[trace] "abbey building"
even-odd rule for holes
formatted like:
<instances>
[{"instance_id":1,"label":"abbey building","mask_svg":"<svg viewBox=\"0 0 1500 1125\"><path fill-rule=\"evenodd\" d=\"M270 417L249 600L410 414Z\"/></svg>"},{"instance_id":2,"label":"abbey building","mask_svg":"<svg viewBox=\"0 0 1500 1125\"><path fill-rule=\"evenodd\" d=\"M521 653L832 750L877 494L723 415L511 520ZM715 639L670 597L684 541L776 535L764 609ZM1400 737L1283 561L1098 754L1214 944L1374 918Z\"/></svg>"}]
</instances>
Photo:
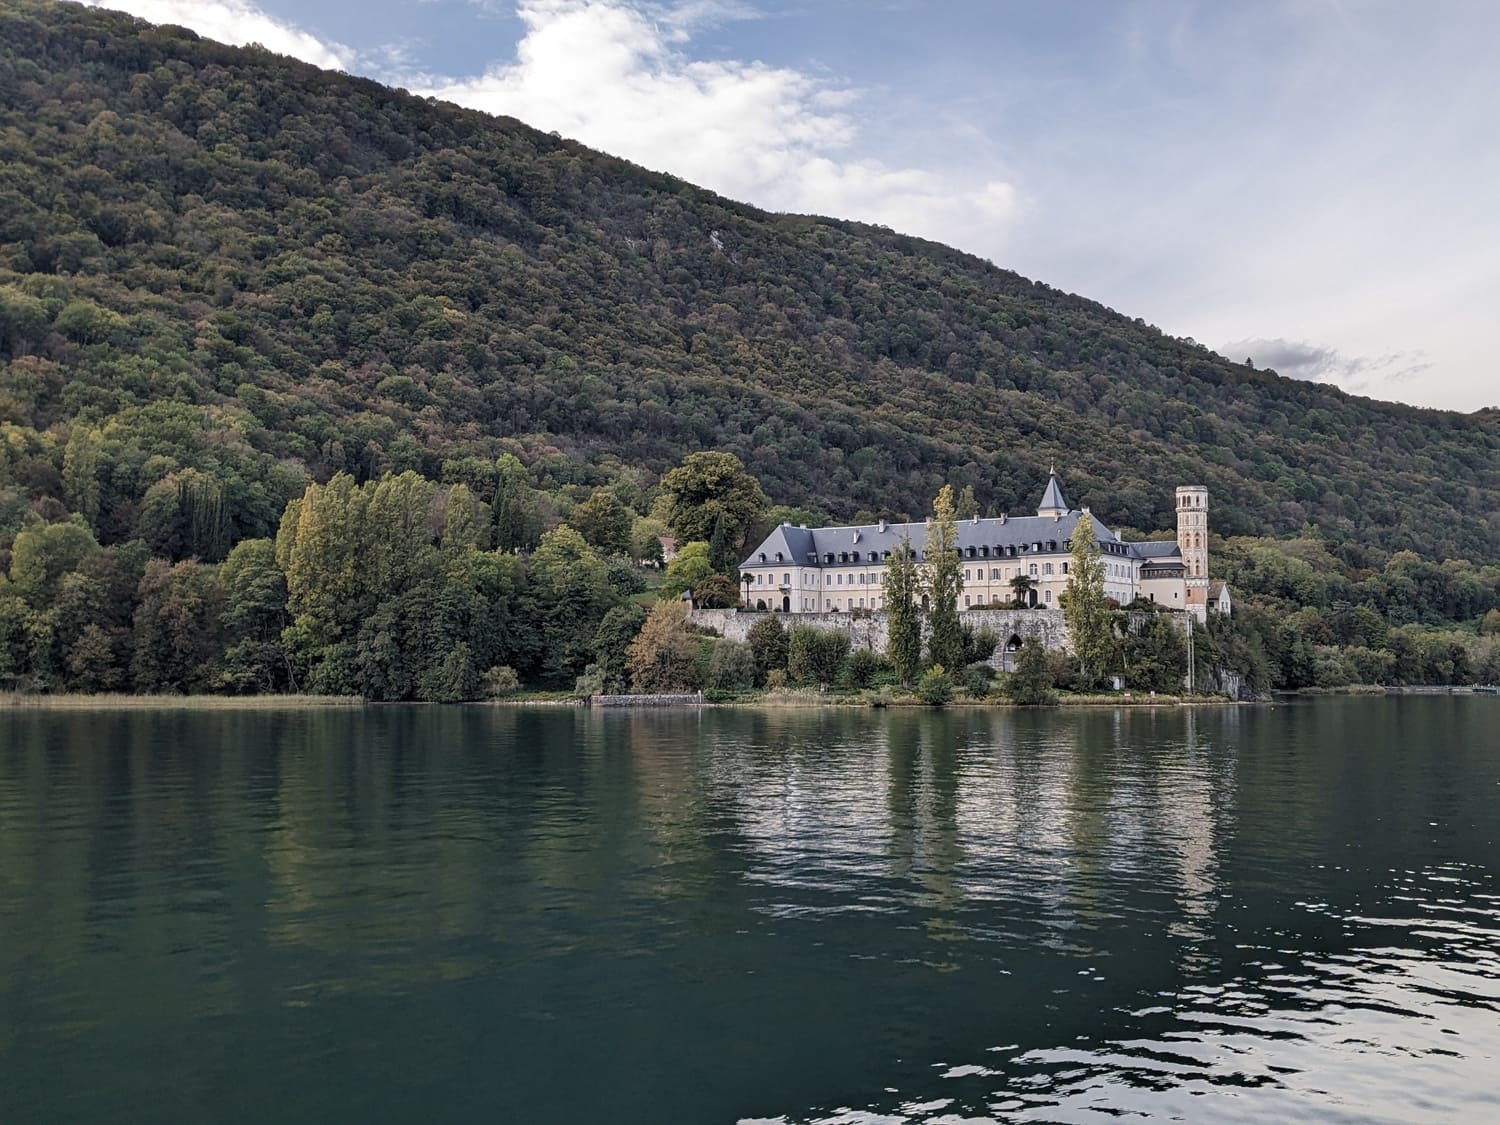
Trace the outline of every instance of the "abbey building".
<instances>
[{"instance_id":1,"label":"abbey building","mask_svg":"<svg viewBox=\"0 0 1500 1125\"><path fill-rule=\"evenodd\" d=\"M1176 488L1177 540L1126 542L1085 509L1069 508L1055 472L1050 475L1035 515L962 520L958 524L958 547L963 565L959 609L1004 608L1019 602L1034 608L1056 608L1069 580L1070 540L1080 526L1093 535L1104 563L1105 594L1123 607L1140 598L1205 619L1209 612L1230 612L1228 587L1210 582L1208 550L1208 493L1205 487L1190 485ZM929 523L880 523L857 526L813 528L783 524L774 529L739 567L747 608L797 614L881 611L886 561L907 537L919 562L924 561Z\"/></svg>"}]
</instances>

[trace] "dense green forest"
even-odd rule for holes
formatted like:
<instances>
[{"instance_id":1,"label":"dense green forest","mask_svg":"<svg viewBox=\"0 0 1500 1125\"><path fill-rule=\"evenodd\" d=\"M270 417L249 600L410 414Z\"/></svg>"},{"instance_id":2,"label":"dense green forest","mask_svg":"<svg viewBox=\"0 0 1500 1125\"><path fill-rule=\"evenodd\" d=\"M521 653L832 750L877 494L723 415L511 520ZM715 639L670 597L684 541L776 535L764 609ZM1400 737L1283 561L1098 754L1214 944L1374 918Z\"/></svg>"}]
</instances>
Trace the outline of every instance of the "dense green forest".
<instances>
[{"instance_id":1,"label":"dense green forest","mask_svg":"<svg viewBox=\"0 0 1500 1125\"><path fill-rule=\"evenodd\" d=\"M1316 543L1325 584L1296 606L1366 606L1391 628L1477 623L1494 604L1500 545L1500 414L1459 415L1378 402L1241 366L1142 323L942 246L852 222L767 214L513 122L101 11L36 0L11 0L0 14L0 675L39 687L361 691L379 698L458 698L484 692L486 676L568 686L599 656L601 622L638 625L641 567L659 533L704 542L702 584L770 520L921 514L945 482L992 511L1026 511L1051 461L1066 468L1069 494L1116 527L1170 528L1173 483L1207 484L1220 534L1297 539L1298 546L1245 547L1225 576L1272 612L1291 604L1266 551L1293 565ZM704 447L735 453L770 500L727 520L674 498L662 475ZM1445 578L1384 592L1414 568L1439 568ZM1336 633L1306 620L1309 644L1336 644Z\"/></svg>"}]
</instances>

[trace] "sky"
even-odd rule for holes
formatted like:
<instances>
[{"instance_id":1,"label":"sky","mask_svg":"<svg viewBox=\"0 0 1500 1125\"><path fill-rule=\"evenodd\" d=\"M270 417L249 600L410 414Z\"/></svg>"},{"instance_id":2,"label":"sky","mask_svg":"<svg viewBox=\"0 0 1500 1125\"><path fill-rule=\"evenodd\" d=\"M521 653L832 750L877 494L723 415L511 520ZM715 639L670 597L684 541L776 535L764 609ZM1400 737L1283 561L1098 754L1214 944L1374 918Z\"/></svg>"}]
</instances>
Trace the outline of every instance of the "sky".
<instances>
[{"instance_id":1,"label":"sky","mask_svg":"<svg viewBox=\"0 0 1500 1125\"><path fill-rule=\"evenodd\" d=\"M765 208L864 220L941 241L1280 374L1335 384L1355 394L1462 411L1500 405L1500 366L1493 357L1500 296L1500 3L1486 0L766 0L85 0L233 43L256 42L280 52L523 121Z\"/></svg>"}]
</instances>

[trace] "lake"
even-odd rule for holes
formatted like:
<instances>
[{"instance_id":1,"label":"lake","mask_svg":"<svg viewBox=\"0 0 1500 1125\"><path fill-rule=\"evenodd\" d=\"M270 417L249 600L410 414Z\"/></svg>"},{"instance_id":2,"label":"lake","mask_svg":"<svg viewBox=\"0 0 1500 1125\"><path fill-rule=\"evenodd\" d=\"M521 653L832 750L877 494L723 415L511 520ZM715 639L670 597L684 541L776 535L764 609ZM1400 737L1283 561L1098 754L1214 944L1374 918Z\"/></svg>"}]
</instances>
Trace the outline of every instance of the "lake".
<instances>
[{"instance_id":1,"label":"lake","mask_svg":"<svg viewBox=\"0 0 1500 1125\"><path fill-rule=\"evenodd\" d=\"M0 712L0 1122L294 1122L923 1123L1102 1120L1118 1115L1194 1121L1500 1121L1500 700L1483 696L1311 700L1259 707L1006 711L733 710L626 712L504 707Z\"/></svg>"}]
</instances>

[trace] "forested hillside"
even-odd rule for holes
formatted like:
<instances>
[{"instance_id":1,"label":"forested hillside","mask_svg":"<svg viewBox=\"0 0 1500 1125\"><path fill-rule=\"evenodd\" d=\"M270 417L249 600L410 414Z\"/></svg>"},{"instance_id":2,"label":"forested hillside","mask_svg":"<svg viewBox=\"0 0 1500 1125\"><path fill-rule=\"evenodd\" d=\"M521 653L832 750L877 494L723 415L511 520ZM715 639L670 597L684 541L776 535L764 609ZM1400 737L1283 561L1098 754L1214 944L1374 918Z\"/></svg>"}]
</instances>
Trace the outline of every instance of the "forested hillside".
<instances>
[{"instance_id":1,"label":"forested hillside","mask_svg":"<svg viewBox=\"0 0 1500 1125\"><path fill-rule=\"evenodd\" d=\"M1190 342L944 247L855 223L768 214L528 128L282 58L62 3L10 0L0 10L0 680L49 689L358 691L376 698L463 699L522 679L559 686L614 668L641 619L642 571L662 534L697 543L671 580L707 599L733 602L735 553L772 521L924 514L941 484L952 483L973 511L1026 511L1055 461L1070 495L1116 527L1169 529L1176 482L1207 484L1219 535L1314 538L1332 582L1317 589L1334 623L1304 620L1309 645L1340 637L1350 598L1393 626L1474 625L1495 603L1500 552L1500 414L1457 415L1366 400L1231 363ZM1286 576L1247 548L1230 578L1272 607ZM1265 683L1293 683L1294 637L1276 627Z\"/></svg>"},{"instance_id":2,"label":"forested hillside","mask_svg":"<svg viewBox=\"0 0 1500 1125\"><path fill-rule=\"evenodd\" d=\"M9 427L0 469L13 488L2 526L15 527L16 507L49 499L86 512L105 541L134 534L148 490L166 475L196 468L223 482L231 538L267 534L303 481L346 470L360 480L409 468L440 478L445 461L515 452L543 485L603 483L621 463L658 473L695 447L736 451L774 498L847 517L862 509L919 512L944 480L973 485L983 508L1024 510L1049 461L1068 467L1072 493L1115 525L1169 527L1172 483L1200 479L1214 491L1216 527L1226 533L1291 534L1310 522L1337 542L1479 559L1500 556L1500 424L1493 413L1464 416L1381 403L1239 366L1141 323L943 247L853 223L766 214L531 129L272 56L70 5L14 0L0 14L0 418ZM95 480L81 497L66 492L62 449L81 425L98 433Z\"/></svg>"}]
</instances>

